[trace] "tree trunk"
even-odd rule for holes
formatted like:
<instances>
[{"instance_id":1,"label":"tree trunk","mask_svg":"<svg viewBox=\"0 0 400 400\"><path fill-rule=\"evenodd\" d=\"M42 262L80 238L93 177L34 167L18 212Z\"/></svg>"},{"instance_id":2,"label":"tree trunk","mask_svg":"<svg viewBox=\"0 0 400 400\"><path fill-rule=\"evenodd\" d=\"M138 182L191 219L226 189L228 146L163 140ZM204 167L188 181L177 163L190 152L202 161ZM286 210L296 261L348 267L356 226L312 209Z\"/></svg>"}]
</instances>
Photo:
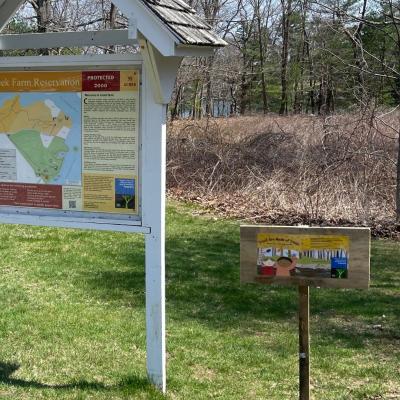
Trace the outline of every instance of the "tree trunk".
<instances>
[{"instance_id":1,"label":"tree trunk","mask_svg":"<svg viewBox=\"0 0 400 400\"><path fill-rule=\"evenodd\" d=\"M304 84L304 70L306 50L306 34L307 4L307 0L302 3L301 24L301 38L297 53L297 62L299 70L298 77L296 73L295 91L295 95L293 107L293 111L297 114L303 112Z\"/></svg>"},{"instance_id":2,"label":"tree trunk","mask_svg":"<svg viewBox=\"0 0 400 400\"><path fill-rule=\"evenodd\" d=\"M109 29L115 29L117 14L117 10L116 6L112 3L111 4L109 16ZM114 53L115 51L115 47L116 46L112 45L106 50L106 53Z\"/></svg>"},{"instance_id":3,"label":"tree trunk","mask_svg":"<svg viewBox=\"0 0 400 400\"><path fill-rule=\"evenodd\" d=\"M212 76L211 71L214 61L214 57L210 57L206 62L206 70L205 74L206 86L206 99L205 112L207 117L212 117L214 113L213 112L213 105L212 80Z\"/></svg>"},{"instance_id":4,"label":"tree trunk","mask_svg":"<svg viewBox=\"0 0 400 400\"><path fill-rule=\"evenodd\" d=\"M171 111L171 121L173 121L175 120L177 116L179 111L179 107L181 96L183 85L179 85L177 89L176 94L174 105L174 106Z\"/></svg>"},{"instance_id":5,"label":"tree trunk","mask_svg":"<svg viewBox=\"0 0 400 400\"><path fill-rule=\"evenodd\" d=\"M242 56L243 56L243 70L241 74L240 95L239 104L240 110L239 110L241 115L245 115L247 107L248 103L248 93L249 85L247 77L248 60L247 59L247 50L248 49L244 48Z\"/></svg>"},{"instance_id":6,"label":"tree trunk","mask_svg":"<svg viewBox=\"0 0 400 400\"><path fill-rule=\"evenodd\" d=\"M400 221L400 130L398 133L398 142L397 161L397 172L396 191L396 219L399 223Z\"/></svg>"},{"instance_id":7,"label":"tree trunk","mask_svg":"<svg viewBox=\"0 0 400 400\"><path fill-rule=\"evenodd\" d=\"M281 102L279 114L287 114L288 104L288 71L289 45L289 38L290 22L292 11L292 0L281 0L282 6L282 50L281 73Z\"/></svg>"},{"instance_id":8,"label":"tree trunk","mask_svg":"<svg viewBox=\"0 0 400 400\"><path fill-rule=\"evenodd\" d=\"M37 0L36 5L34 8L36 13L37 19L37 29L38 33L46 33L48 30L48 26L51 19L51 5L49 0ZM44 48L39 50L40 55L49 55L50 53L49 48Z\"/></svg>"},{"instance_id":9,"label":"tree trunk","mask_svg":"<svg viewBox=\"0 0 400 400\"><path fill-rule=\"evenodd\" d=\"M245 114L247 109L248 103L248 94L249 84L248 84L245 71L244 70L242 74L241 85L240 106L240 114L243 115Z\"/></svg>"},{"instance_id":10,"label":"tree trunk","mask_svg":"<svg viewBox=\"0 0 400 400\"><path fill-rule=\"evenodd\" d=\"M198 113L198 119L201 120L203 116L203 97L204 85L203 83L201 84L199 100Z\"/></svg>"},{"instance_id":11,"label":"tree trunk","mask_svg":"<svg viewBox=\"0 0 400 400\"><path fill-rule=\"evenodd\" d=\"M196 118L197 100L197 96L199 84L199 80L196 80L194 89L193 93L192 104L192 119L195 120Z\"/></svg>"},{"instance_id":12,"label":"tree trunk","mask_svg":"<svg viewBox=\"0 0 400 400\"><path fill-rule=\"evenodd\" d=\"M258 36L259 54L261 73L262 94L263 104L263 111L265 115L268 111L268 105L267 88L265 72L265 60L263 40L261 19L260 10L260 9L257 10L258 14L257 18L258 28ZM259 3L257 7L260 7Z\"/></svg>"}]
</instances>

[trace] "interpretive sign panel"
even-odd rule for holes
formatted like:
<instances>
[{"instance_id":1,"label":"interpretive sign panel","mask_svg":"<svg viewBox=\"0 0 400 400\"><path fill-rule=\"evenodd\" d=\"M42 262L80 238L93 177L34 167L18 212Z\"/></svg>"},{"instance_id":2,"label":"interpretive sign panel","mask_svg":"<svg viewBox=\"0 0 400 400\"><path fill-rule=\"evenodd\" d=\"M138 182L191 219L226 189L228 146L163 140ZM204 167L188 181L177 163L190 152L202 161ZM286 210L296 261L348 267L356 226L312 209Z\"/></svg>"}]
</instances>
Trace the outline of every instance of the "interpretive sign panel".
<instances>
[{"instance_id":1,"label":"interpretive sign panel","mask_svg":"<svg viewBox=\"0 0 400 400\"><path fill-rule=\"evenodd\" d=\"M139 70L88 70L84 71L54 71L0 72L0 207L38 208L69 211L131 215L138 215L138 187L139 175L138 166L139 126Z\"/></svg>"},{"instance_id":2,"label":"interpretive sign panel","mask_svg":"<svg viewBox=\"0 0 400 400\"><path fill-rule=\"evenodd\" d=\"M309 286L348 288L368 288L370 271L370 230L366 228L309 228L262 226L241 226L241 281L250 283L281 284Z\"/></svg>"}]
</instances>

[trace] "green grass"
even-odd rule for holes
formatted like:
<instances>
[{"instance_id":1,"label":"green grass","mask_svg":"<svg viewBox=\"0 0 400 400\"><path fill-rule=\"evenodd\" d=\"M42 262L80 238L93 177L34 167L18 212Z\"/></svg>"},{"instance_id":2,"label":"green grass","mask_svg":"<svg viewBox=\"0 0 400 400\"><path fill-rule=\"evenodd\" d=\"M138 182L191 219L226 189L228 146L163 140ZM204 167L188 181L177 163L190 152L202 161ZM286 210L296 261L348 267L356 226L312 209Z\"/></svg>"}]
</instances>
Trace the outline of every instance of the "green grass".
<instances>
[{"instance_id":1,"label":"green grass","mask_svg":"<svg viewBox=\"0 0 400 400\"><path fill-rule=\"evenodd\" d=\"M146 381L145 362L144 269L143 237L137 235L9 226L0 227L0 344L0 399L163 399ZM169 208L167 252L168 399L297 399L297 293L295 289L282 287L239 286L239 225L235 222L193 216L193 209L175 203ZM314 399L400 399L400 244L387 241L377 241L373 243L372 288L368 291L311 289L312 375Z\"/></svg>"}]
</instances>

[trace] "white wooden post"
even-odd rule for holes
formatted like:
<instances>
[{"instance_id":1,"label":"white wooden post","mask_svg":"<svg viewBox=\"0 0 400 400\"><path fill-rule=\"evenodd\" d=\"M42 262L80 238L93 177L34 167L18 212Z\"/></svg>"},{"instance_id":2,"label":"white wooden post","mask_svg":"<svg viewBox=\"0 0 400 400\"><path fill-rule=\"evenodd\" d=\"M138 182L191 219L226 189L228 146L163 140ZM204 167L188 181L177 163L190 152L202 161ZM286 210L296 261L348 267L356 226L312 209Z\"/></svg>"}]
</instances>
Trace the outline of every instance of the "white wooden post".
<instances>
[{"instance_id":1,"label":"white wooden post","mask_svg":"<svg viewBox=\"0 0 400 400\"><path fill-rule=\"evenodd\" d=\"M165 201L166 179L166 117L167 105L170 100L179 66L181 62L182 57L163 57L148 41L141 41L141 52L144 58L143 85L144 98L143 102L142 151L142 218L143 226L150 227L151 233L146 236L146 319L147 341L147 370L150 381L162 391L166 392L166 334L165 311Z\"/></svg>"},{"instance_id":2,"label":"white wooden post","mask_svg":"<svg viewBox=\"0 0 400 400\"><path fill-rule=\"evenodd\" d=\"M143 164L142 177L142 215L143 225L151 228L151 233L145 236L146 253L145 257L146 285L146 320L147 342L147 372L150 381L162 391L166 392L166 352L165 329L165 214L166 136L166 106L155 102L152 89L149 80L149 76L144 73L143 136L142 141L143 145L142 150Z\"/></svg>"}]
</instances>

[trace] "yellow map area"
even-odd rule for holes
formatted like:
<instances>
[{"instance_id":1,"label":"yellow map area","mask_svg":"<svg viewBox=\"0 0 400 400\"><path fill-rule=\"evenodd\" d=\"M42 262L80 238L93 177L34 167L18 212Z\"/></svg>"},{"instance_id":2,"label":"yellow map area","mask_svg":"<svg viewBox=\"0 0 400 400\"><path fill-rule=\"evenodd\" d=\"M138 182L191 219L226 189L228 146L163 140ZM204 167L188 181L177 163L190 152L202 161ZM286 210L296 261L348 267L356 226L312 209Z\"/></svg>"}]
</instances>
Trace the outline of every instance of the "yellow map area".
<instances>
[{"instance_id":1,"label":"yellow map area","mask_svg":"<svg viewBox=\"0 0 400 400\"><path fill-rule=\"evenodd\" d=\"M33 130L48 135L52 135L56 136L62 128L72 128L72 121L62 112L59 113L57 117L53 117L50 109L44 102L38 101L26 107L22 107L20 101L20 96L16 95L15 97L5 101L0 109L0 133L14 134L24 130Z\"/></svg>"}]
</instances>

